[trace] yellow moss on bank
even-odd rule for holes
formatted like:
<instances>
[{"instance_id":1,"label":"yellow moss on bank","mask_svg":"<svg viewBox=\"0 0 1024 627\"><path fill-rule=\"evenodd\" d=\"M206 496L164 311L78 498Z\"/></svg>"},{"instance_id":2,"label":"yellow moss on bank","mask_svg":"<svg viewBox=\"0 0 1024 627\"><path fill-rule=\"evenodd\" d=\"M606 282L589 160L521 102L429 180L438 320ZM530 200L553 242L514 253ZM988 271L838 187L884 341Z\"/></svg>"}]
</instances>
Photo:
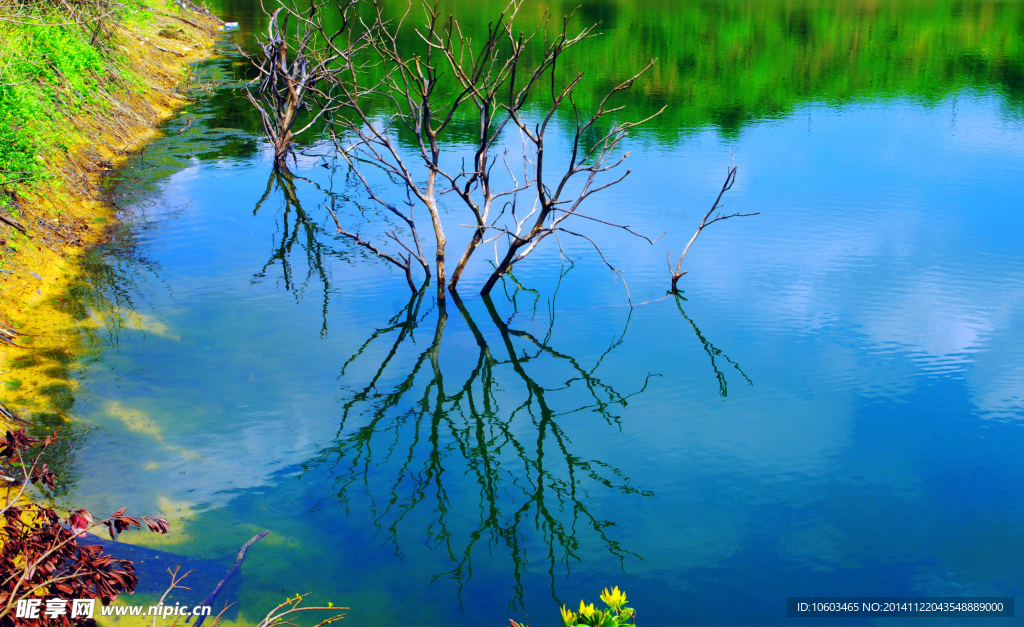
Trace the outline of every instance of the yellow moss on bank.
<instances>
[{"instance_id":1,"label":"yellow moss on bank","mask_svg":"<svg viewBox=\"0 0 1024 627\"><path fill-rule=\"evenodd\" d=\"M16 333L14 345L0 340L0 401L19 416L46 415L66 418L73 403L75 383L67 372L83 349L83 324L61 300L81 274L80 263L85 250L101 242L114 217L114 209L101 199L102 176L120 165L158 134L157 126L189 101L177 93L189 75L189 65L209 56L222 22L212 15L169 0L145 0L136 11L113 27L107 45L116 51L119 65L128 67L139 89L103 90L103 105L55 119L62 138L62 148L36 158L45 165L46 175L30 185L0 187L0 194L17 205L17 222L28 230L27 236L8 223L0 222L0 267L7 273L0 278L0 326ZM157 323L141 319L133 323L163 336L169 332ZM0 28L13 28L5 23L0 9ZM4 65L4 48L0 50L0 66ZM117 77L98 77L114 83Z\"/></svg>"},{"instance_id":2,"label":"yellow moss on bank","mask_svg":"<svg viewBox=\"0 0 1024 627\"><path fill-rule=\"evenodd\" d=\"M145 88L106 93L110 103L60 120L64 148L38 158L45 166L46 176L30 185L0 186L0 195L17 205L16 221L27 228L27 236L8 224L0 221L0 262L7 273L0 278L0 328L14 333L14 344L0 341L0 399L9 409L47 429L57 427L71 416L77 384L70 372L89 344L83 339L105 321L94 319L81 320L67 304L70 287L82 278L81 262L88 248L101 242L115 218L113 207L105 203L100 195L103 175L116 168L158 134L157 126L189 102L177 93L187 79L190 65L210 55L221 23L216 17L169 2L144 0L145 16L125 20L109 42L119 49L119 63L127 63ZM193 514L190 504L159 500L160 514L172 523L170 535L144 534L149 544L175 544L191 540L183 530ZM106 408L140 431L160 438L157 426L142 413L111 400ZM166 337L175 337L161 322L139 315L127 321L130 326ZM0 419L0 432L17 426ZM127 624L104 617L102 624ZM133 597L123 594L118 603L131 602ZM0 66L7 62L0 47ZM152 618L131 624L153 624ZM0 31L4 27L0 7Z\"/></svg>"}]
</instances>

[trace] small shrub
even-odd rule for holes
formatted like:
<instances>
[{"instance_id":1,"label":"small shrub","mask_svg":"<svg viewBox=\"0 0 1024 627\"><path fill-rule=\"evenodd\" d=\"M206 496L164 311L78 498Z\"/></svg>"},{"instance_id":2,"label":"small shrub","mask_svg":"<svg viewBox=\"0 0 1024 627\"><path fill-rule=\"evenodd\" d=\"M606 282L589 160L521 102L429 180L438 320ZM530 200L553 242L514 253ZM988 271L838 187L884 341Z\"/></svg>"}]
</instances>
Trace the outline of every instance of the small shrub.
<instances>
[{"instance_id":1,"label":"small shrub","mask_svg":"<svg viewBox=\"0 0 1024 627\"><path fill-rule=\"evenodd\" d=\"M40 441L21 430L7 432L0 441L0 482L6 483L6 491L0 513L0 625L18 627L39 624L39 619L17 618L15 610L19 601L30 599L97 599L106 606L120 594L133 592L138 581L132 562L105 555L101 546L81 544L87 532L104 525L112 538L132 527L141 528L143 523L153 532L168 533L167 520L146 516L139 518L126 515L124 508L97 522L87 510L81 509L64 516L48 505L23 499L29 486L36 486L43 494L55 489L53 472L41 460L45 451L57 443L59 435L55 432ZM65 625L86 625L90 620L82 616L74 619L64 615L58 622Z\"/></svg>"},{"instance_id":2,"label":"small shrub","mask_svg":"<svg viewBox=\"0 0 1024 627\"><path fill-rule=\"evenodd\" d=\"M587 604L581 600L578 612L570 611L567 606L562 606L561 611L562 622L564 627L620 627L631 624L635 624L635 609L626 606L627 600L625 594L617 586L612 590L605 588L600 596L601 600L608 608L601 610L595 608L594 604ZM527 625L521 625L515 621L510 619L511 627L530 627Z\"/></svg>"}]
</instances>

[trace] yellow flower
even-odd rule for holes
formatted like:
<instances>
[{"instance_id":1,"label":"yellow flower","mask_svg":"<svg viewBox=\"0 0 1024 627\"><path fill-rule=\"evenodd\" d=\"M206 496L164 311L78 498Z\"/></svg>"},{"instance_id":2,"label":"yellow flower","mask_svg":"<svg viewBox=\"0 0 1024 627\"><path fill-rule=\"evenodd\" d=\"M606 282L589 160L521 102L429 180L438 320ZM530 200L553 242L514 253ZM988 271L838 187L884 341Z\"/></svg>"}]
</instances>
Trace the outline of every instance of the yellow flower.
<instances>
[{"instance_id":1,"label":"yellow flower","mask_svg":"<svg viewBox=\"0 0 1024 627\"><path fill-rule=\"evenodd\" d=\"M587 605L581 599L579 614L589 619L593 617L596 612L596 610L593 604Z\"/></svg>"},{"instance_id":2,"label":"yellow flower","mask_svg":"<svg viewBox=\"0 0 1024 627\"><path fill-rule=\"evenodd\" d=\"M561 608L561 613L563 624L567 627L573 627L577 615L573 612L563 605Z\"/></svg>"},{"instance_id":3,"label":"yellow flower","mask_svg":"<svg viewBox=\"0 0 1024 627\"><path fill-rule=\"evenodd\" d=\"M610 592L606 587L600 596L601 600L607 605L612 608L617 609L621 608L626 602L626 595L617 586Z\"/></svg>"}]
</instances>

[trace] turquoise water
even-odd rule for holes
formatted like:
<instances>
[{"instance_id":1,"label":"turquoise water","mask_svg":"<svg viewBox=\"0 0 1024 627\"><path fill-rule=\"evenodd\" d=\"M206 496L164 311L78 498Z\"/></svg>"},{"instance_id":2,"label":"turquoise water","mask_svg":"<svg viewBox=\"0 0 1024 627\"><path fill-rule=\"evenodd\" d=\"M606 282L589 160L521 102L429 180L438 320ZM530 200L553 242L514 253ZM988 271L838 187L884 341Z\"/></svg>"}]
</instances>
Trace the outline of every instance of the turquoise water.
<instances>
[{"instance_id":1,"label":"turquoise water","mask_svg":"<svg viewBox=\"0 0 1024 627\"><path fill-rule=\"evenodd\" d=\"M199 599L230 568L239 546L262 529L270 530L217 601L238 601L226 616L252 623L287 595L303 591L351 608L346 622L370 626L428 623L481 626L528 618L535 627L558 624L557 604L593 600L602 587L625 589L643 624L782 624L787 596L1020 596L1024 582L1024 138L1018 53L1008 43L1023 29L1016 4L893 4L890 16L910 40L868 50L913 49L940 25L950 33L916 62L835 55L833 71L794 82L785 77L829 43L814 39L818 23L849 33L864 19L812 2L775 14L772 3L588 4L608 19L611 41L634 23L694 19L727 42L742 13L765 33L777 27L795 42L705 73L670 58L678 72L630 98L636 108L667 101L674 111L629 142L631 177L590 201L590 213L663 238L653 245L598 225L583 225L627 279L631 298L586 242L562 240L571 264L544 246L487 300L474 294L489 272L483 260L462 279L464 305L440 313L431 292L412 298L402 276L337 236L325 205L332 189L342 219L357 220L359 201L343 170L324 168L327 147L308 141L297 160L296 205L269 179L273 157L233 83L245 69L232 47L258 28L251 6L222 6L223 16L243 23L202 72L226 84L187 109L110 187L125 221L92 259L97 352L81 372L75 411L92 430L77 453L68 501L101 512L124 506L170 517L174 533L141 560L142 596L164 587L163 566L179 559L198 566L196 589L179 600ZM686 258L683 297L669 296L665 253L679 253L717 193L732 158L739 172L725 209L761 215L718 223L704 232ZM686 93L714 95L736 77L777 85L773 91L688 101ZM454 252L466 236L454 211L446 217ZM677 40L653 39L650 48L686 50L688 27ZM987 36L1010 47L979 45L988 57L965 50Z\"/></svg>"}]
</instances>

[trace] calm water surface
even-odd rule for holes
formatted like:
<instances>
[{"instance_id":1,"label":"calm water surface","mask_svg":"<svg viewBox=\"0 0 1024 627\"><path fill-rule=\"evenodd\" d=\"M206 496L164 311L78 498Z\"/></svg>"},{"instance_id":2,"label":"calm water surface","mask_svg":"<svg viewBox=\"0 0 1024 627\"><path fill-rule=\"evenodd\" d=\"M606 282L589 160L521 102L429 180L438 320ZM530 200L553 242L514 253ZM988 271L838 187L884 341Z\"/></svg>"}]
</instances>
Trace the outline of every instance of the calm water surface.
<instances>
[{"instance_id":1,"label":"calm water surface","mask_svg":"<svg viewBox=\"0 0 1024 627\"><path fill-rule=\"evenodd\" d=\"M374 228L344 171L323 168L325 148L307 143L298 162L294 195L270 178L271 160L255 117L234 87L247 71L232 45L250 46L260 26L258 3L222 1L221 14L242 24L202 72L227 84L184 111L111 188L126 223L90 260L91 283L84 292L98 349L82 373L76 413L94 429L78 452L68 501L102 512L124 505L170 518L174 532L164 540L136 536L146 595L164 586L163 566L183 560L198 567L192 596L199 599L228 569L240 544L268 528L220 599L238 601L229 618L252 623L285 596L303 591L351 608L347 622L371 627L418 623L497 627L512 617L538 627L558 624L557 608L616 584L626 590L643 624L782 624L787 595L1024 595L1024 40L1024 11L1018 2L584 2L581 21L603 20L603 32L575 60L588 74L581 103L654 55L660 65L625 101L638 114L669 104L667 113L630 140L632 176L591 201L590 213L666 237L653 246L596 225L579 226L602 241L611 262L625 271L635 308L586 242L563 241L573 265L560 262L557 247L543 248L490 301L474 296L488 269L483 251L462 281L465 305L440 314L430 294L412 300L401 276L336 236L324 206L332 194L344 220ZM666 253L681 250L721 184L732 152L740 174L725 209L762 215L718 224L705 231L687 258L684 297L667 297ZM495 3L452 3L471 27L485 23ZM452 251L461 250L463 215L447 216ZM529 3L525 16L535 20L543 6Z\"/></svg>"}]
</instances>

